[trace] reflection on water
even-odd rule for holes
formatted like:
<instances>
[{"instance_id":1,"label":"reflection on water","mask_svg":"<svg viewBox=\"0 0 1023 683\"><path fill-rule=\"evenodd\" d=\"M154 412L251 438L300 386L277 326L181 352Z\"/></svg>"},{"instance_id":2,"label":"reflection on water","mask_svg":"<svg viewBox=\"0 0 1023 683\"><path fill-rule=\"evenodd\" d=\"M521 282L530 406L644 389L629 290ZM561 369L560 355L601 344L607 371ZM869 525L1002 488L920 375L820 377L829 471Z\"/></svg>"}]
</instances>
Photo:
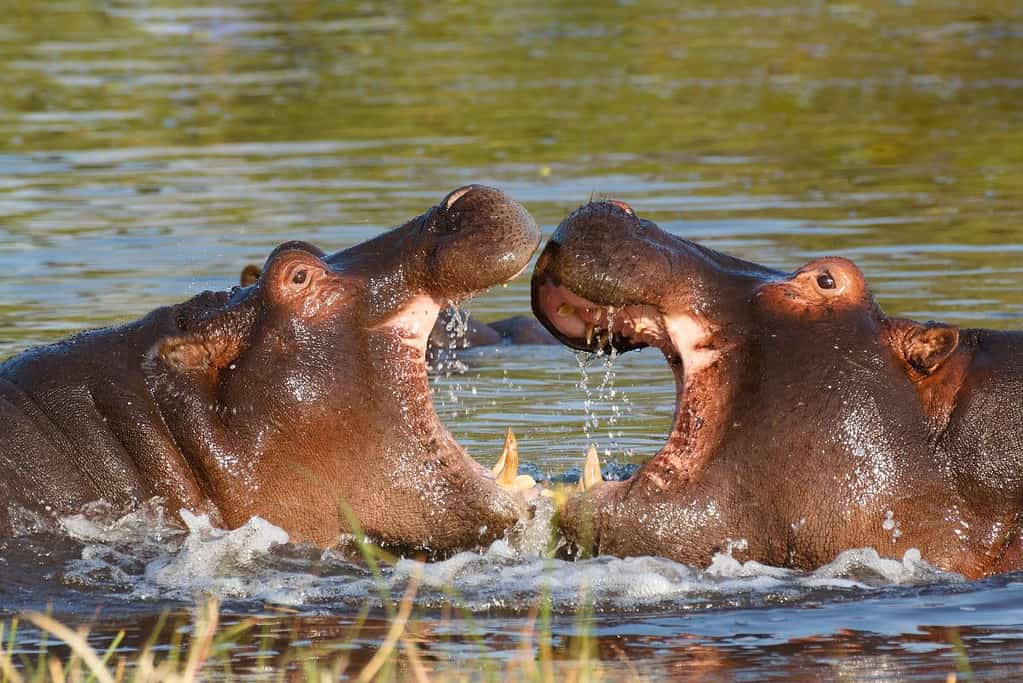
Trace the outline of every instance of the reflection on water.
<instances>
[{"instance_id":1,"label":"reflection on water","mask_svg":"<svg viewBox=\"0 0 1023 683\"><path fill-rule=\"evenodd\" d=\"M570 210L593 195L613 194L674 232L769 265L791 269L814 257L837 253L857 260L889 313L999 328L1023 327L1023 8L1014 3L753 3L683 4L644 0L615 3L416 3L224 2L213 8L182 1L35 2L13 0L0 20L0 299L0 357L85 327L125 320L206 289L231 286L246 263L261 261L281 240L306 239L331 250L348 246L418 213L453 187L472 181L497 184L524 203L548 231ZM930 678L955 668L956 652L966 651L973 670L1008 675L1020 633L1017 584L1005 577L983 583L798 595L791 605L746 603L730 593L678 614L644 608L596 617L602 657L615 661L621 651L651 674L750 677ZM523 458L547 475L579 465L589 435L618 463L640 462L664 443L674 388L657 352L630 353L615 360L612 397L599 361L588 370L589 405L573 355L560 348L503 348L464 354L462 370L435 379L436 403L458 438L483 462L496 458L504 429L515 426ZM0 552L0 595L19 608L54 602L83 617L114 587L103 577L72 578L84 551L42 539L23 566L13 545ZM522 280L472 301L471 311L485 319L528 311L528 288ZM498 616L481 618L491 649L512 648L522 623ZM354 618L351 604L328 601L308 623L325 630ZM150 615L164 605L156 590L132 607ZM556 632L566 640L576 625L565 615ZM28 577L11 578L13 566L32 568Z\"/></svg>"}]
</instances>

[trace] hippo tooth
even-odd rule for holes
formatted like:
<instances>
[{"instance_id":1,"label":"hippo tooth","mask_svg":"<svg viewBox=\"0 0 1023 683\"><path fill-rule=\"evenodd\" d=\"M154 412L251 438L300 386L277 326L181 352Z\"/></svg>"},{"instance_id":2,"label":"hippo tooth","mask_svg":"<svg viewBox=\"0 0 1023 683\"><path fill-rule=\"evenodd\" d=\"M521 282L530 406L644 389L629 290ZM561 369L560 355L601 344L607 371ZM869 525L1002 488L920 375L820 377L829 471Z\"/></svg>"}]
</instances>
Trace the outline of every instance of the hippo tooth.
<instances>
[{"instance_id":1,"label":"hippo tooth","mask_svg":"<svg viewBox=\"0 0 1023 683\"><path fill-rule=\"evenodd\" d=\"M575 314L576 310L575 307L567 303L563 303L558 307L557 312L560 317L569 317Z\"/></svg>"},{"instance_id":2,"label":"hippo tooth","mask_svg":"<svg viewBox=\"0 0 1023 683\"><path fill-rule=\"evenodd\" d=\"M517 445L517 441L510 427L507 433L503 451L498 463L500 469L497 473L497 484L503 488L510 490L517 490L535 485L535 481L528 477L532 483L524 487L525 482L518 475L519 458Z\"/></svg>"},{"instance_id":3,"label":"hippo tooth","mask_svg":"<svg viewBox=\"0 0 1023 683\"><path fill-rule=\"evenodd\" d=\"M587 452L582 476L580 479L580 491L586 491L603 482L599 457L595 446L591 444Z\"/></svg>"},{"instance_id":4,"label":"hippo tooth","mask_svg":"<svg viewBox=\"0 0 1023 683\"><path fill-rule=\"evenodd\" d=\"M585 332L586 344L591 346L594 332L594 325L590 323L586 323Z\"/></svg>"},{"instance_id":5,"label":"hippo tooth","mask_svg":"<svg viewBox=\"0 0 1023 683\"><path fill-rule=\"evenodd\" d=\"M517 460L517 440L511 428L509 427L506 434L502 452L498 460L491 470L495 477L500 477L506 466L510 453L514 452L514 456Z\"/></svg>"},{"instance_id":6,"label":"hippo tooth","mask_svg":"<svg viewBox=\"0 0 1023 683\"><path fill-rule=\"evenodd\" d=\"M492 470L496 477L496 483L504 489L512 491L524 491L536 487L536 482L530 475L517 475L519 459L517 445L517 440L510 427L507 432L502 454Z\"/></svg>"}]
</instances>

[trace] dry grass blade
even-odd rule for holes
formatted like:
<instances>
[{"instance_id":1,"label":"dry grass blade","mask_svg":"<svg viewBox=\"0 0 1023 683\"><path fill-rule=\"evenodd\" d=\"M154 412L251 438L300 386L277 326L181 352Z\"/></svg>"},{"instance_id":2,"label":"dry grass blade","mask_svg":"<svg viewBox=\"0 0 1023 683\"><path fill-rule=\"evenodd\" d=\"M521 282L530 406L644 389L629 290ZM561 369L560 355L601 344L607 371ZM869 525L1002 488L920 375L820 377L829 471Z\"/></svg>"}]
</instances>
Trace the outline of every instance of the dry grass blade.
<instances>
[{"instance_id":1,"label":"dry grass blade","mask_svg":"<svg viewBox=\"0 0 1023 683\"><path fill-rule=\"evenodd\" d=\"M78 656L87 666L100 683L114 683L114 679L104 665L97 654L88 643L82 634L78 633L44 614L32 612L26 614L25 618L38 628L55 636L68 645L74 654Z\"/></svg>"},{"instance_id":2,"label":"dry grass blade","mask_svg":"<svg viewBox=\"0 0 1023 683\"><path fill-rule=\"evenodd\" d=\"M406 626L413 607L413 600L416 594L420 578L420 571L416 571L410 576L409 583L401 602L400 607L392 622L391 626L384 641L378 650L360 673L356 680L360 683L365 683L371 680L392 654Z\"/></svg>"},{"instance_id":3,"label":"dry grass blade","mask_svg":"<svg viewBox=\"0 0 1023 683\"><path fill-rule=\"evenodd\" d=\"M416 683L429 683L429 676L420 656L417 648L413 642L409 640L403 640L403 648L406 654L412 674Z\"/></svg>"},{"instance_id":4,"label":"dry grass blade","mask_svg":"<svg viewBox=\"0 0 1023 683\"><path fill-rule=\"evenodd\" d=\"M127 663L125 659L119 656L117 666L115 670L114 677L116 682L119 683L124 680L124 677Z\"/></svg>"},{"instance_id":5,"label":"dry grass blade","mask_svg":"<svg viewBox=\"0 0 1023 683\"><path fill-rule=\"evenodd\" d=\"M219 621L219 600L210 597L203 606L201 615L197 622L193 643L189 649L188 659L182 680L188 682L194 681L209 654Z\"/></svg>"},{"instance_id":6,"label":"dry grass blade","mask_svg":"<svg viewBox=\"0 0 1023 683\"><path fill-rule=\"evenodd\" d=\"M2 674L0 680L7 681L11 683L23 683L23 679L19 672L15 669L11 660L7 653L0 651L0 674Z\"/></svg>"},{"instance_id":7,"label":"dry grass blade","mask_svg":"<svg viewBox=\"0 0 1023 683\"><path fill-rule=\"evenodd\" d=\"M60 660L55 657L50 657L48 661L48 670L52 681L56 683L65 681L64 668Z\"/></svg>"}]
</instances>

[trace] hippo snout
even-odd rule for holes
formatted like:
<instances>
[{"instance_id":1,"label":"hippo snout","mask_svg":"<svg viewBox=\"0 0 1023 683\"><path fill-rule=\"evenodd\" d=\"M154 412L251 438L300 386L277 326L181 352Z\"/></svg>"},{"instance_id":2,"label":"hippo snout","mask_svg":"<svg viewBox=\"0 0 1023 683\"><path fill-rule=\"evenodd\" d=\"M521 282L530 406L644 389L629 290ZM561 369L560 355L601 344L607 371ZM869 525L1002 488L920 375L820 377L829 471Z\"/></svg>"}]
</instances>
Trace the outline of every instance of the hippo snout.
<instances>
[{"instance_id":1,"label":"hippo snout","mask_svg":"<svg viewBox=\"0 0 1023 683\"><path fill-rule=\"evenodd\" d=\"M437 299L458 300L514 278L527 267L541 240L541 230L526 210L500 190L482 185L469 185L450 192L426 219L423 240L424 262L415 265L420 270L418 282L428 283L425 288Z\"/></svg>"}]
</instances>

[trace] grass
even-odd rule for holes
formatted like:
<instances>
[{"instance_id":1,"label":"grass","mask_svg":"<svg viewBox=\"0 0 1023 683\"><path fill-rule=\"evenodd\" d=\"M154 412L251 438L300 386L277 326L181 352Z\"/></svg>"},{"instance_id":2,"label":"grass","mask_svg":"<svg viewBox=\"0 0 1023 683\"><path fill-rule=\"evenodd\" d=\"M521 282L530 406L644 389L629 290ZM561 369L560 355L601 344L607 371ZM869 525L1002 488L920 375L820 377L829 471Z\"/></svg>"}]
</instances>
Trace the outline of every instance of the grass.
<instances>
[{"instance_id":1,"label":"grass","mask_svg":"<svg viewBox=\"0 0 1023 683\"><path fill-rule=\"evenodd\" d=\"M543 593L531 610L512 656L495 657L489 653L482 630L474 626L472 613L458 606L462 603L454 587L448 587L444 616L456 616L474 634L464 648L478 651L466 671L453 672L436 666L434 660L422 653L421 644L427 637L417 628L415 604L421 576L413 571L401 599L393 598L381 567L396 560L366 539L350 511L342 503L341 510L352 527L356 546L374 579L387 624L382 636L366 622L371 609L368 601L340 638L308 640L294 629L279 652L280 635L268 630L266 622L252 616L234 624L222 624L219 599L209 597L197 604L189 624L174 624L167 614L162 615L139 647L124 646L125 630L103 639L91 638L89 627L71 628L47 614L31 611L0 625L0 683L108 683L156 681L178 683L205 680L333 681L342 678L355 681L440 681L498 681L590 683L609 679L607 669L597 656L596 639L589 626L592 612L584 595L576 617L575 635L559 648L554 647L551 595ZM27 623L41 634L39 647L31 656L18 652L18 631ZM630 664L625 680L641 679ZM377 643L367 657L367 640ZM615 670L615 680L623 680L621 670Z\"/></svg>"},{"instance_id":2,"label":"grass","mask_svg":"<svg viewBox=\"0 0 1023 683\"><path fill-rule=\"evenodd\" d=\"M413 628L418 577L412 576L400 601L392 605L393 615L383 639L365 662L353 666L351 655L362 632L360 618L345 636L334 641L291 647L273 657L272 662L264 653L238 669L237 653L257 642L261 654L273 647L265 632L260 634L257 619L248 619L234 626L221 626L218 600L210 597L198 605L188 629L174 628L170 642L158 647L156 641L165 624L163 617L142 647L118 649L127 635L123 629L98 646L90 642L88 627L72 628L43 613L29 612L0 625L0 643L0 682L5 683L119 683L123 681L185 683L193 681L248 679L319 682L344 679L358 681L513 681L532 682L575 681L582 683L606 680L609 674L596 658L593 635L582 627L565 652L557 652L552 645L549 599L545 598L530 612L529 626L523 631L514 655L504 660L483 657L474 661L468 672L438 671L420 649L421 640ZM32 655L17 654L17 632L26 622L43 634L38 652ZM621 680L621 671L616 671L616 680ZM632 680L640 679L633 669Z\"/></svg>"}]
</instances>

